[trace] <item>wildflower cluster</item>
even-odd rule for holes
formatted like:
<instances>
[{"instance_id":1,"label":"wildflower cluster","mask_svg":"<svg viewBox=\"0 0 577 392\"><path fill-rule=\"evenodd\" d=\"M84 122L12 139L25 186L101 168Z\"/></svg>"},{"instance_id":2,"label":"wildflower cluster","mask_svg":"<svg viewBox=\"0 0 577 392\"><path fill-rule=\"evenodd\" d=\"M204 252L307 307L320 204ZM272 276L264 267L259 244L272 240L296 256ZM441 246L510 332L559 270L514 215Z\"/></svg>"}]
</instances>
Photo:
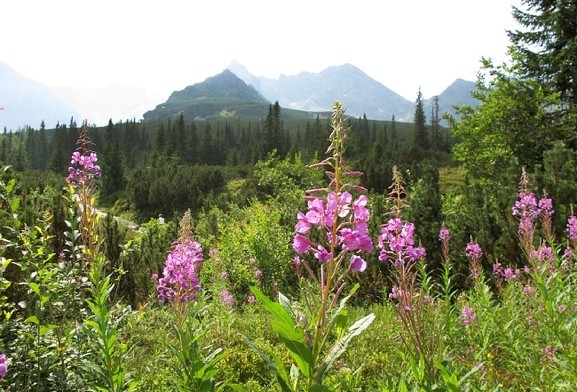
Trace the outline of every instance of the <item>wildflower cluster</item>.
<instances>
[{"instance_id":1,"label":"wildflower cluster","mask_svg":"<svg viewBox=\"0 0 577 392\"><path fill-rule=\"evenodd\" d=\"M464 305L461 311L461 319L460 317L461 322L465 325L470 326L474 325L476 320L476 313L474 309L474 308L469 305Z\"/></svg>"},{"instance_id":2,"label":"wildflower cluster","mask_svg":"<svg viewBox=\"0 0 577 392\"><path fill-rule=\"evenodd\" d=\"M480 276L482 270L481 265L481 261L483 254L482 250L479 244L471 240L467 245L465 251L466 256L469 260L470 266L470 276L474 279Z\"/></svg>"},{"instance_id":3,"label":"wildflower cluster","mask_svg":"<svg viewBox=\"0 0 577 392\"><path fill-rule=\"evenodd\" d=\"M203 260L202 248L200 244L192 239L192 235L190 231L190 209L185 214L181 222L181 236L179 240L175 241L165 263L162 277L158 280L157 291L159 296L159 300L182 304L196 299L196 294L200 289L200 282L198 277L198 273L202 264Z\"/></svg>"},{"instance_id":4,"label":"wildflower cluster","mask_svg":"<svg viewBox=\"0 0 577 392\"><path fill-rule=\"evenodd\" d=\"M100 177L100 167L96 163L98 159L96 153L92 152L84 152L77 150L73 152L71 159L71 165L68 169L67 181L75 187L84 185L91 180Z\"/></svg>"},{"instance_id":5,"label":"wildflower cluster","mask_svg":"<svg viewBox=\"0 0 577 392\"><path fill-rule=\"evenodd\" d=\"M91 181L91 180L99 178L101 174L100 166L96 164L98 160L96 153L90 150L92 145L89 136L89 132L87 123L85 120L82 131L77 142L78 146L76 150L72 153L71 160L71 165L68 169L67 181L75 188L87 186Z\"/></svg>"},{"instance_id":6,"label":"wildflower cluster","mask_svg":"<svg viewBox=\"0 0 577 392\"><path fill-rule=\"evenodd\" d=\"M439 231L439 240L441 243L441 248L442 252L443 260L448 261L449 257L449 242L451 238L451 234L449 229L448 229L443 223Z\"/></svg>"},{"instance_id":7,"label":"wildflower cluster","mask_svg":"<svg viewBox=\"0 0 577 392\"><path fill-rule=\"evenodd\" d=\"M333 259L333 253L322 244L316 243L307 236L313 228L327 231L327 238L330 243L338 245L341 257L348 253L360 250L369 252L373 250L372 240L368 234L368 227L367 223L370 217L369 211L366 207L367 203L367 195L360 195L355 201L349 192L329 192L326 198L314 198L308 201L308 209L306 213L298 212L297 217L297 222L295 226L296 233L293 242L293 248L299 254L312 253L320 263ZM367 263L357 255L352 255L349 264L349 269L360 272L364 271ZM338 231L333 243L331 229L339 218L343 221L338 222Z\"/></svg>"},{"instance_id":8,"label":"wildflower cluster","mask_svg":"<svg viewBox=\"0 0 577 392\"><path fill-rule=\"evenodd\" d=\"M412 262L425 257L426 253L425 248L421 247L415 246L414 235L414 224L403 220L399 218L392 218L386 224L381 227L381 231L378 240L378 245L381 250L379 256L380 261L390 260L396 266L404 265L407 260Z\"/></svg>"},{"instance_id":9,"label":"wildflower cluster","mask_svg":"<svg viewBox=\"0 0 577 392\"><path fill-rule=\"evenodd\" d=\"M512 208L512 216L519 218L519 223L518 232L521 244L527 255L531 257L534 251L533 242L535 231L535 220L540 219L545 238L549 241L553 240L552 218L554 213L553 202L545 192L543 198L538 200L534 193L529 191L530 182L524 168L521 177L520 188L518 199Z\"/></svg>"},{"instance_id":10,"label":"wildflower cluster","mask_svg":"<svg viewBox=\"0 0 577 392\"><path fill-rule=\"evenodd\" d=\"M404 266L408 262L412 262L426 257L426 251L424 247L415 246L414 233L414 224L401 218L401 210L409 206L403 200L404 193L403 180L401 175L396 166L393 169L393 184L391 185L388 199L394 203L390 213L394 215L386 224L381 226L378 238L378 246L381 250L379 256L380 261L390 260L396 267Z\"/></svg>"},{"instance_id":11,"label":"wildflower cluster","mask_svg":"<svg viewBox=\"0 0 577 392\"><path fill-rule=\"evenodd\" d=\"M501 263L497 262L493 266L493 275L495 278L502 279L506 281L511 281L520 278L521 274L521 270L517 268L508 267L504 267Z\"/></svg>"}]
</instances>

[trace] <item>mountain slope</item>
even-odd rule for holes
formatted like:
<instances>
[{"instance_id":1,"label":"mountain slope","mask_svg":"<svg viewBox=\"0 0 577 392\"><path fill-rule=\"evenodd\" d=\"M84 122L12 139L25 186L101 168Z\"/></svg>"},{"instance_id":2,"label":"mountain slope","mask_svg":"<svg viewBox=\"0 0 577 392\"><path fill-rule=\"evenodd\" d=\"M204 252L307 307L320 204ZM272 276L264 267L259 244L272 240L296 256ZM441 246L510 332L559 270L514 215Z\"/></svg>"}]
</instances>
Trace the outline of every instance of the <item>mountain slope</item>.
<instances>
[{"instance_id":1,"label":"mountain slope","mask_svg":"<svg viewBox=\"0 0 577 392\"><path fill-rule=\"evenodd\" d=\"M57 123L68 124L73 116L78 122L79 118L78 113L57 96L40 83L27 78L15 71L7 65L0 61L0 106L5 107L0 113L0 129L16 130L28 126L38 129L44 120L46 128L54 128Z\"/></svg>"},{"instance_id":2,"label":"mountain slope","mask_svg":"<svg viewBox=\"0 0 577 392\"><path fill-rule=\"evenodd\" d=\"M165 103L157 105L155 109L144 113L143 117L145 121L163 121L182 112L187 119L202 119L224 117L259 117L266 116L270 103L252 87L248 85L229 70L225 70L219 74L207 79L203 82L187 87L180 91L173 92Z\"/></svg>"}]
</instances>

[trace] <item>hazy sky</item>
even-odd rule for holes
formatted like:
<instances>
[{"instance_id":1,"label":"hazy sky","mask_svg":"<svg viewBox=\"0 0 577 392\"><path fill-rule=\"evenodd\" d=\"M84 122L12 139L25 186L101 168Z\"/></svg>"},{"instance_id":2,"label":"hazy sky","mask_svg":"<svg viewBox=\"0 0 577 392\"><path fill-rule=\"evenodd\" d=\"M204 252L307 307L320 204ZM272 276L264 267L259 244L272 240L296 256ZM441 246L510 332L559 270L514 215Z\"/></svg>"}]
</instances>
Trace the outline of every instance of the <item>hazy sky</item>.
<instances>
[{"instance_id":1,"label":"hazy sky","mask_svg":"<svg viewBox=\"0 0 577 392\"><path fill-rule=\"evenodd\" d=\"M330 66L351 63L373 78L409 100L414 100L420 86L425 98L438 94L457 78L474 80L482 55L502 62L509 42L504 29L515 28L510 5L519 5L521 0L363 0L348 1L300 0L285 1L263 0L165 0L161 1L133 0L9 0L0 4L0 60L25 76L51 86L99 88L117 84L141 87L149 94L166 99L171 92L199 82L222 71L234 58L255 75L276 78L281 74L291 75L303 71L318 72Z\"/></svg>"}]
</instances>

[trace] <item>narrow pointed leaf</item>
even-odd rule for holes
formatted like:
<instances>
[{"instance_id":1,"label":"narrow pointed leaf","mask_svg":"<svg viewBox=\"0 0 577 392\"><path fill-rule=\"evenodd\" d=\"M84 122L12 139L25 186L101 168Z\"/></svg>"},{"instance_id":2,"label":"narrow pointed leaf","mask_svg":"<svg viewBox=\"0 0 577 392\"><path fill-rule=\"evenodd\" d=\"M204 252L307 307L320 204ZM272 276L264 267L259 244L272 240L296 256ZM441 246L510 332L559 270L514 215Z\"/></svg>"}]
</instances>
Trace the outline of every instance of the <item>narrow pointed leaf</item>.
<instances>
[{"instance_id":1,"label":"narrow pointed leaf","mask_svg":"<svg viewBox=\"0 0 577 392\"><path fill-rule=\"evenodd\" d=\"M317 373L317 379L322 379L326 371L331 367L334 362L346 349L352 338L358 335L368 327L373 321L376 316L372 313L355 322L349 329L346 335L344 336L331 347L331 349L325 358Z\"/></svg>"}]
</instances>

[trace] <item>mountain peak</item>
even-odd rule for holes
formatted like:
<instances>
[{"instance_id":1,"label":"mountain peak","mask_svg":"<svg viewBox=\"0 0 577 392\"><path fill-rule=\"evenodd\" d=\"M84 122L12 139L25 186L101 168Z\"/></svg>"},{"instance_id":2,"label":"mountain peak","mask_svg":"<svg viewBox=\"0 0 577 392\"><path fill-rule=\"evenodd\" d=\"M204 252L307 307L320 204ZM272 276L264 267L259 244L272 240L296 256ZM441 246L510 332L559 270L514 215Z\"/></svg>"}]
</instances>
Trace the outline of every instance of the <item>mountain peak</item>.
<instances>
[{"instance_id":1,"label":"mountain peak","mask_svg":"<svg viewBox=\"0 0 577 392\"><path fill-rule=\"evenodd\" d=\"M203 119L242 114L233 111L239 109L231 109L242 107L253 116L257 111L259 116L265 113L270 103L253 87L249 86L229 69L225 69L217 75L207 78L203 82L188 86L182 90L173 92L165 103L159 105L153 110L146 112L143 116L145 120L164 120L177 115L182 112L187 119Z\"/></svg>"}]
</instances>

